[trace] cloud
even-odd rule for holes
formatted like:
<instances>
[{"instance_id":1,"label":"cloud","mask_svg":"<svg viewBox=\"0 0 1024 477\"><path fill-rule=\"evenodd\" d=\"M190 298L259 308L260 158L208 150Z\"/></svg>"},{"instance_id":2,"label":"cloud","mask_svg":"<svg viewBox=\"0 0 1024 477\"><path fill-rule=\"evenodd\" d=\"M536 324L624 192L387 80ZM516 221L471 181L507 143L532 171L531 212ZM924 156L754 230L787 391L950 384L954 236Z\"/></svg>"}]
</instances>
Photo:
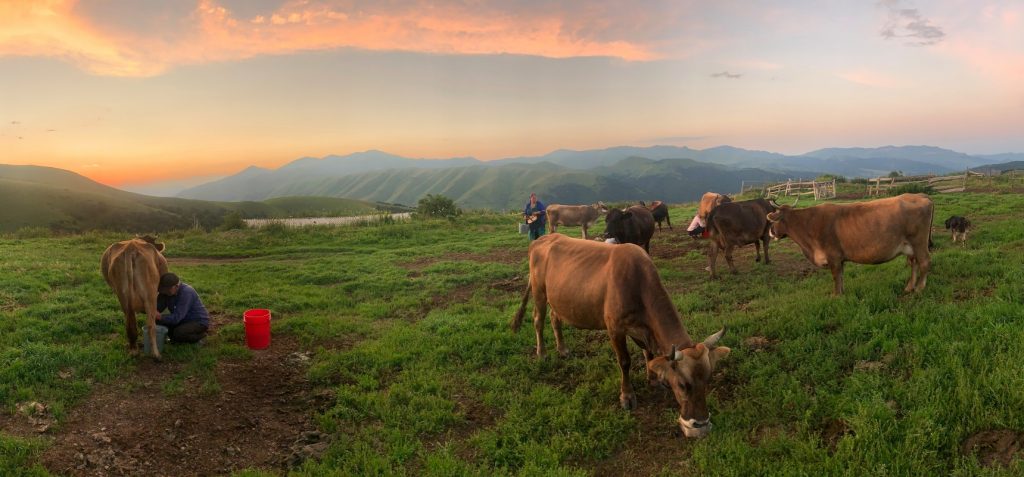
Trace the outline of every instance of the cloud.
<instances>
[{"instance_id":1,"label":"cloud","mask_svg":"<svg viewBox=\"0 0 1024 477\"><path fill-rule=\"evenodd\" d=\"M941 28L932 24L930 20L924 18L916 8L904 8L902 0L881 0L880 5L887 9L887 16L880 33L883 38L888 40L900 38L908 39L906 44L912 46L924 46L933 45L945 39L945 33Z\"/></svg>"},{"instance_id":2,"label":"cloud","mask_svg":"<svg viewBox=\"0 0 1024 477\"><path fill-rule=\"evenodd\" d=\"M517 54L560 58L598 56L615 57L630 61L644 61L689 54L679 45L701 43L684 41L677 32L678 28L697 24L685 1L647 0L643 9L623 0L588 3L509 2L497 0L430 2L419 0L370 1L366 0L200 0L196 2L153 0L42 0L35 2L0 2L0 56L46 56L64 59L93 74L120 76L156 76L175 66L237 60L302 51L350 48L383 51L406 51L436 54ZM700 36L700 30L688 27L691 36Z\"/></svg>"},{"instance_id":3,"label":"cloud","mask_svg":"<svg viewBox=\"0 0 1024 477\"><path fill-rule=\"evenodd\" d=\"M735 74L728 71L724 71L712 74L711 73L711 77L718 78L734 79L738 79L742 77L742 74Z\"/></svg>"}]
</instances>

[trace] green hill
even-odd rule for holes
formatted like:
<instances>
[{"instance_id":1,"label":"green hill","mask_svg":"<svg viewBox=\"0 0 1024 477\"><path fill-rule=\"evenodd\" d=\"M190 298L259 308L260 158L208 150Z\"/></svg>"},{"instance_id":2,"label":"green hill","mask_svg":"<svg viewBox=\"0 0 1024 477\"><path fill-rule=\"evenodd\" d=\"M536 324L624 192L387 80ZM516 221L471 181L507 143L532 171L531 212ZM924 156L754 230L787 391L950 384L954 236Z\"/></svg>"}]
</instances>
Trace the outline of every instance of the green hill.
<instances>
[{"instance_id":1,"label":"green hill","mask_svg":"<svg viewBox=\"0 0 1024 477\"><path fill-rule=\"evenodd\" d=\"M260 202L213 202L189 199L154 197L123 191L97 183L75 173L55 168L36 166L0 165L0 203L5 204L0 210L0 232L8 232L27 227L39 227L65 232L100 229L136 232L159 232L198 226L209 229L221 224L226 213L236 211L246 218L268 218L298 216L337 216L366 214L379 210L398 210L402 207L334 197L282 197Z\"/></svg>"}]
</instances>

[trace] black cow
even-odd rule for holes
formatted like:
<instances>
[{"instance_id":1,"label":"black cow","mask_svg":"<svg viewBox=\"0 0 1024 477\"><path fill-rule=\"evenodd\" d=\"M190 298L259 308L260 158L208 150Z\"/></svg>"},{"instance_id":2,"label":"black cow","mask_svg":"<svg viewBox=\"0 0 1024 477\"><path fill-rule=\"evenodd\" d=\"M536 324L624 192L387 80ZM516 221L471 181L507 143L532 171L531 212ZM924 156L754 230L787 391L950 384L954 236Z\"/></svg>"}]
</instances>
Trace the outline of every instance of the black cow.
<instances>
[{"instance_id":1,"label":"black cow","mask_svg":"<svg viewBox=\"0 0 1024 477\"><path fill-rule=\"evenodd\" d=\"M952 234L952 240L954 243L958 241L958 237L961 242L965 245L968 230L971 228L971 223L967 218L960 216L954 215L945 220L945 230L951 230Z\"/></svg>"},{"instance_id":2,"label":"black cow","mask_svg":"<svg viewBox=\"0 0 1024 477\"><path fill-rule=\"evenodd\" d=\"M651 212L646 207L636 205L623 210L615 208L610 209L605 217L606 225L605 238L614 239L616 243L631 243L641 246L650 254L650 240L654 232L654 218Z\"/></svg>"},{"instance_id":3,"label":"black cow","mask_svg":"<svg viewBox=\"0 0 1024 477\"><path fill-rule=\"evenodd\" d=\"M724 250L728 266L733 273L737 273L732 256L733 248L754 243L757 250L756 261L761 262L761 243L764 247L765 264L770 263L768 251L769 235L769 223L766 215L775 211L778 206L765 199L756 199L744 201L723 203L714 208L708 215L707 224L711 241L709 252L709 269L712 278L716 278L716 266L718 250Z\"/></svg>"},{"instance_id":4,"label":"black cow","mask_svg":"<svg viewBox=\"0 0 1024 477\"><path fill-rule=\"evenodd\" d=\"M672 229L668 206L661 201L653 201L648 207L651 212L656 223L659 231L662 230L662 221L665 221L670 229ZM640 205L644 205L642 201Z\"/></svg>"}]
</instances>

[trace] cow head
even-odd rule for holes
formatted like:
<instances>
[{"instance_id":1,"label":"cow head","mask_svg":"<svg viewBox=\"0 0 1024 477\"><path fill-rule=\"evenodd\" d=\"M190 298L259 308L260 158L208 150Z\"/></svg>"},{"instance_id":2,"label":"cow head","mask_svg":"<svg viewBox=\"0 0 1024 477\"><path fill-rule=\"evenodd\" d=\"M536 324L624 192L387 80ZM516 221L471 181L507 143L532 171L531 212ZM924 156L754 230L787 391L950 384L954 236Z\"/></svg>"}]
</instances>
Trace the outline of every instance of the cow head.
<instances>
[{"instance_id":1,"label":"cow head","mask_svg":"<svg viewBox=\"0 0 1024 477\"><path fill-rule=\"evenodd\" d=\"M767 214L767 219L769 223L769 235L775 240L786 238L788 236L787 225L785 222L785 217L792 207L783 205L784 206L778 206L775 211Z\"/></svg>"},{"instance_id":2,"label":"cow head","mask_svg":"<svg viewBox=\"0 0 1024 477\"><path fill-rule=\"evenodd\" d=\"M138 239L146 242L154 246L158 252L162 252L165 248L165 244L161 242L157 242L155 237L148 235L139 237L135 237Z\"/></svg>"},{"instance_id":3,"label":"cow head","mask_svg":"<svg viewBox=\"0 0 1024 477\"><path fill-rule=\"evenodd\" d=\"M717 362L729 354L731 348L715 345L725 332L724 328L695 346L679 350L674 347L669 355L656 357L647 363L649 371L665 386L672 390L679 407L678 421L682 431L686 437L702 437L711 431L710 415L706 401L710 386L710 381Z\"/></svg>"},{"instance_id":4,"label":"cow head","mask_svg":"<svg viewBox=\"0 0 1024 477\"><path fill-rule=\"evenodd\" d=\"M608 209L605 219L606 223L605 238L615 238L621 241L626 236L626 227L633 214L627 210L621 210L617 208Z\"/></svg>"},{"instance_id":5,"label":"cow head","mask_svg":"<svg viewBox=\"0 0 1024 477\"><path fill-rule=\"evenodd\" d=\"M601 200L591 206L601 214L607 214L609 211L608 207L607 207Z\"/></svg>"}]
</instances>

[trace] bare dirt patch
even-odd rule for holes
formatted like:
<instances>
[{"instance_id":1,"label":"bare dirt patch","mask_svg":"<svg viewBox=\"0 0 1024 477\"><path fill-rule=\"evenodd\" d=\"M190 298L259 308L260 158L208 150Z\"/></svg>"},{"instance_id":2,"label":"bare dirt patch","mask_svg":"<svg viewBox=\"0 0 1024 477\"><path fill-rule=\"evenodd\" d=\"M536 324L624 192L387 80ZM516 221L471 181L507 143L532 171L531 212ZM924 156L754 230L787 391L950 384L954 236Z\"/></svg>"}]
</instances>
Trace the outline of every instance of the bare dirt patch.
<instances>
[{"instance_id":1,"label":"bare dirt patch","mask_svg":"<svg viewBox=\"0 0 1024 477\"><path fill-rule=\"evenodd\" d=\"M184 392L168 396L163 388L185 365L140 360L136 374L119 383L101 386L85 402L74 409L39 460L51 471L63 475L214 475L252 467L283 473L288 464L301 460L304 448L313 457L328 446L315 430L312 413L325 405L327 397L316 394L304 375L310 354L298 351L296 340L276 336L270 349L254 352L251 359L220 361L214 371L221 391L203 394L195 377L185 378Z\"/></svg>"},{"instance_id":2,"label":"bare dirt patch","mask_svg":"<svg viewBox=\"0 0 1024 477\"><path fill-rule=\"evenodd\" d=\"M743 341L743 345L747 348L755 352L761 352L769 350L777 344L780 340L774 340L761 336L751 336Z\"/></svg>"},{"instance_id":3,"label":"bare dirt patch","mask_svg":"<svg viewBox=\"0 0 1024 477\"><path fill-rule=\"evenodd\" d=\"M824 423L820 431L820 434L823 444L825 444L830 454L834 454L837 449L839 443L844 436L854 434L853 430L849 428L848 423L841 419L830 419Z\"/></svg>"},{"instance_id":4,"label":"bare dirt patch","mask_svg":"<svg viewBox=\"0 0 1024 477\"><path fill-rule=\"evenodd\" d=\"M1014 459L1024 457L1022 450L1024 446L1024 433L1006 429L996 429L992 430L984 430L976 433L967 438L961 445L961 452L964 456L975 454L981 466L990 467L996 465L1009 466Z\"/></svg>"}]
</instances>

